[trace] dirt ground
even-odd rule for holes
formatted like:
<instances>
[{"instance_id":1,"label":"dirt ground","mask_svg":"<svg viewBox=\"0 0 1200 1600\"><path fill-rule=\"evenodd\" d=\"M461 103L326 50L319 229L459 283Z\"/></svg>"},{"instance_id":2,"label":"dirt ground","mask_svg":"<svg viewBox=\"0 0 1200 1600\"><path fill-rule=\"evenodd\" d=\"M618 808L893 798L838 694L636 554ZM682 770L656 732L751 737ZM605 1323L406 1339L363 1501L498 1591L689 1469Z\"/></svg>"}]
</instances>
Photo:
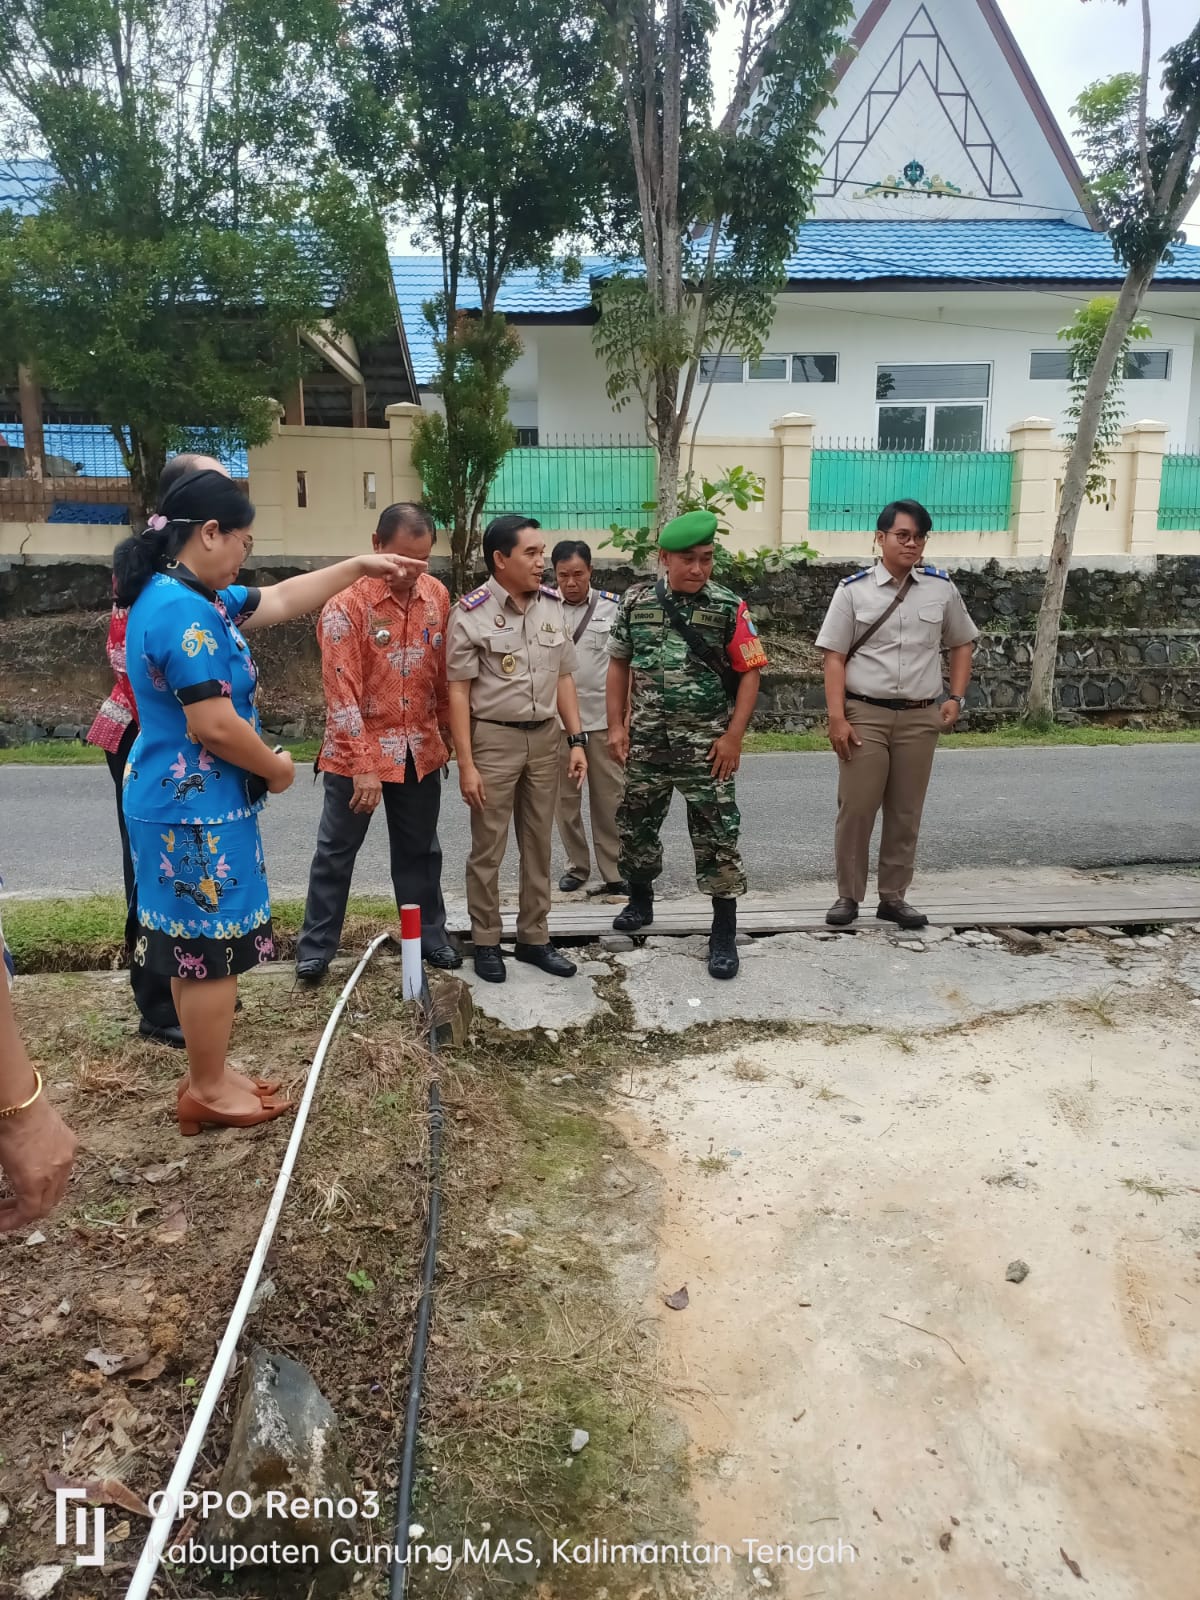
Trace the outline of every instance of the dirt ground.
<instances>
[{"instance_id":1,"label":"dirt ground","mask_svg":"<svg viewBox=\"0 0 1200 1600\"><path fill-rule=\"evenodd\" d=\"M878 932L856 954L862 984L907 973L905 1024L791 1025L745 1018L671 1033L638 1030L621 960L588 951L599 1008L584 1025L513 1033L477 1012L469 1042L441 1062L447 1124L441 1245L414 1511L429 1543L528 1538L542 1566L497 1561L412 1569L414 1600L476 1600L523 1591L536 1600L726 1600L772 1590L790 1600L941 1600L1192 1599L1200 1485L1200 1048L1200 936L1123 949L1097 939L1041 951L1057 972L1054 1003L1022 1001L1034 963L1012 950L901 954ZM139 1497L165 1482L248 1259L287 1136L285 1125L181 1141L168 1114L178 1058L131 1039L123 975L23 978L16 989L22 1026L85 1145L69 1199L34 1241L0 1246L0 1596L18 1595L22 1574L56 1558L47 1474L116 1481ZM425 1205L427 1060L389 960L369 975L332 1052L267 1272L276 1292L253 1317L247 1339L306 1363L338 1413L357 1484L380 1489L389 1537ZM288 968L248 980L234 1048L241 1065L299 1083L334 995L294 992ZM110 1564L101 1576L67 1569L54 1600L117 1600L147 1523L116 1505L109 1511ZM962 984L952 1025L914 1026L949 961L995 968ZM155 1593L174 1600L229 1594L226 1574L165 1571ZM230 1384L192 1485L215 1484L230 1440ZM556 1561L554 1541L668 1551L656 1565L610 1553ZM368 1570L352 1592L381 1598L387 1572ZM233 1591L256 1600L268 1587L243 1573ZM788 956L799 988L816 958ZM123 1369L104 1376L95 1356L119 1358Z\"/></svg>"},{"instance_id":2,"label":"dirt ground","mask_svg":"<svg viewBox=\"0 0 1200 1600\"><path fill-rule=\"evenodd\" d=\"M660 1175L665 1204L658 1269L662 1285L688 1284L689 1309L662 1318L669 1371L703 1377L708 1391L688 1408L698 1537L730 1544L853 1544L856 1559L802 1571L784 1556L717 1572L715 1593L743 1594L748 1565L782 1597L1011 1597L1188 1600L1195 1596L1200 1467L1200 1057L1195 1006L1178 992L1160 991L1114 1010L1095 1000L947 1033L783 1038L679 1061L666 1083L640 1071L622 1128ZM1025 1282L1006 1281L1015 1260L1030 1268Z\"/></svg>"}]
</instances>

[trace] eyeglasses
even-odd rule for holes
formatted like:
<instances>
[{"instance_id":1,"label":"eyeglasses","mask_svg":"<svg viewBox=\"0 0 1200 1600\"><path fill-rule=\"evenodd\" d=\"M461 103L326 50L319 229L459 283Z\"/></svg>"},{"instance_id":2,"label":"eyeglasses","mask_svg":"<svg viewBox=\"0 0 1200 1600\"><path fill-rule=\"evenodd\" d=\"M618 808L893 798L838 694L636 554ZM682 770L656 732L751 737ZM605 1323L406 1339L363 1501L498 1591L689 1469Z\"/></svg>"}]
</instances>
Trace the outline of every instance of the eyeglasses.
<instances>
[{"instance_id":1,"label":"eyeglasses","mask_svg":"<svg viewBox=\"0 0 1200 1600\"><path fill-rule=\"evenodd\" d=\"M902 532L894 530L889 530L897 542L904 544L924 544L929 537L928 533L915 533L906 531Z\"/></svg>"},{"instance_id":2,"label":"eyeglasses","mask_svg":"<svg viewBox=\"0 0 1200 1600\"><path fill-rule=\"evenodd\" d=\"M254 540L252 534L244 534L237 530L222 530L227 532L227 536L236 537L242 545L244 555L248 555L252 551Z\"/></svg>"}]
</instances>

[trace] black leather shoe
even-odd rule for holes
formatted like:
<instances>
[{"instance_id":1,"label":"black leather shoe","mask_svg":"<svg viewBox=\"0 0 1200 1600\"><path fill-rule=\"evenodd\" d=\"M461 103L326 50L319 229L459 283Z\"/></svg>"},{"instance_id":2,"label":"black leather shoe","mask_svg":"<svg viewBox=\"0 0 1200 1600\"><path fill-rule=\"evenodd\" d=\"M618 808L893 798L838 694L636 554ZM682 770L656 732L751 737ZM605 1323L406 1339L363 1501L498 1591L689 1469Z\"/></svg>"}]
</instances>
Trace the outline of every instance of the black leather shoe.
<instances>
[{"instance_id":1,"label":"black leather shoe","mask_svg":"<svg viewBox=\"0 0 1200 1600\"><path fill-rule=\"evenodd\" d=\"M328 971L328 964L318 959L310 959L297 962L295 970L296 977L299 982L314 987L318 986L324 981Z\"/></svg>"},{"instance_id":2,"label":"black leather shoe","mask_svg":"<svg viewBox=\"0 0 1200 1600\"><path fill-rule=\"evenodd\" d=\"M460 968L463 963L463 957L451 944L447 943L423 952L423 960L430 965L441 970L454 970Z\"/></svg>"},{"instance_id":3,"label":"black leather shoe","mask_svg":"<svg viewBox=\"0 0 1200 1600\"><path fill-rule=\"evenodd\" d=\"M549 974L561 977L570 977L575 975L577 971L576 964L571 961L552 944L548 943L541 945L528 944L518 941L515 945L515 956L518 961L534 965Z\"/></svg>"},{"instance_id":4,"label":"black leather shoe","mask_svg":"<svg viewBox=\"0 0 1200 1600\"><path fill-rule=\"evenodd\" d=\"M891 921L908 930L922 929L928 925L928 917L916 909L903 899L897 900L881 900L876 913L877 919Z\"/></svg>"},{"instance_id":5,"label":"black leather shoe","mask_svg":"<svg viewBox=\"0 0 1200 1600\"><path fill-rule=\"evenodd\" d=\"M178 1049L187 1048L182 1029L178 1024L162 1026L156 1025L143 1018L139 1023L139 1035L145 1040Z\"/></svg>"},{"instance_id":6,"label":"black leather shoe","mask_svg":"<svg viewBox=\"0 0 1200 1600\"><path fill-rule=\"evenodd\" d=\"M832 926L846 926L854 922L858 918L859 906L857 901L847 897L840 897L830 908L825 917L826 924Z\"/></svg>"},{"instance_id":7,"label":"black leather shoe","mask_svg":"<svg viewBox=\"0 0 1200 1600\"><path fill-rule=\"evenodd\" d=\"M476 946L473 959L474 971L479 978L490 983L503 983L506 979L506 966L499 946Z\"/></svg>"},{"instance_id":8,"label":"black leather shoe","mask_svg":"<svg viewBox=\"0 0 1200 1600\"><path fill-rule=\"evenodd\" d=\"M621 879L604 883L588 891L588 896L629 896L631 891L628 881Z\"/></svg>"},{"instance_id":9,"label":"black leather shoe","mask_svg":"<svg viewBox=\"0 0 1200 1600\"><path fill-rule=\"evenodd\" d=\"M587 881L587 875L581 876L569 871L560 878L558 886L560 891L566 893L573 893L583 888Z\"/></svg>"},{"instance_id":10,"label":"black leather shoe","mask_svg":"<svg viewBox=\"0 0 1200 1600\"><path fill-rule=\"evenodd\" d=\"M653 922L653 886L649 884L631 884L630 889L630 898L628 903L612 922L614 931L625 933L635 933Z\"/></svg>"}]
</instances>

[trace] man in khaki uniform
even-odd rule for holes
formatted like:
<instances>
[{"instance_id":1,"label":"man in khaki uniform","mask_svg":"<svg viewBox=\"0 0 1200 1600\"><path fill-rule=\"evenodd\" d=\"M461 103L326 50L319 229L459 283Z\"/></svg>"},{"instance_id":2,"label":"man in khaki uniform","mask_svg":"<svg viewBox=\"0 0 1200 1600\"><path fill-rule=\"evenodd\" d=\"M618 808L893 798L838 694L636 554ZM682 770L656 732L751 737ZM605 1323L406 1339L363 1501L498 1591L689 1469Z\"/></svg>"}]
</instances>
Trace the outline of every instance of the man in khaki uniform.
<instances>
[{"instance_id":1,"label":"man in khaki uniform","mask_svg":"<svg viewBox=\"0 0 1200 1600\"><path fill-rule=\"evenodd\" d=\"M559 715L571 746L567 777L579 787L587 776L587 762L573 675L576 656L557 593L541 586L546 548L533 518L512 514L492 520L482 543L489 582L461 598L450 612L447 651L450 726L458 763L461 794L471 810L472 843L465 869L476 973L487 982L505 982L498 879L513 815L521 863L516 958L557 976L573 976L577 968L548 941L551 844L559 780Z\"/></svg>"},{"instance_id":2,"label":"man in khaki uniform","mask_svg":"<svg viewBox=\"0 0 1200 1600\"><path fill-rule=\"evenodd\" d=\"M601 883L592 893L628 895L630 886L621 879L618 863L617 811L624 791L624 772L607 746L606 688L610 629L619 611L619 597L592 587L591 550L583 540L561 540L553 550L551 560L567 626L577 651L575 678L582 728L589 734L587 785L593 849ZM559 882L559 890L570 894L584 887L590 875L588 839L583 826L581 793L566 777L571 751L565 730L561 739L562 763L556 823L567 855L567 870Z\"/></svg>"},{"instance_id":3,"label":"man in khaki uniform","mask_svg":"<svg viewBox=\"0 0 1200 1600\"><path fill-rule=\"evenodd\" d=\"M840 760L835 848L838 898L825 917L830 926L846 926L855 920L867 888L870 840L881 807L883 816L878 872L879 903L877 917L910 929L925 927L928 919L908 903L921 816L939 734L957 723L970 679L976 627L948 573L920 561L933 522L925 508L914 500L899 500L883 508L877 523L879 559L875 566L843 580L834 595L815 643L823 652L830 741ZM938 706L943 692L941 652L948 649L950 695Z\"/></svg>"}]
</instances>

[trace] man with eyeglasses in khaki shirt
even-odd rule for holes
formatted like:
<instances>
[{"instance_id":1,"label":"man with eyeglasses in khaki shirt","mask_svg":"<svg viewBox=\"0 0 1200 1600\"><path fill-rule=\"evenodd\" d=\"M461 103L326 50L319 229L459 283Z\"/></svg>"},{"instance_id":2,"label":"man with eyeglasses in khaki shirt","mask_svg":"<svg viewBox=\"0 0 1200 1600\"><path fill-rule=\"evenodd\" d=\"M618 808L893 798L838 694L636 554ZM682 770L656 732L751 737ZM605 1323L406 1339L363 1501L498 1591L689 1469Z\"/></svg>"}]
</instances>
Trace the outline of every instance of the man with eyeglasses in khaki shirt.
<instances>
[{"instance_id":1,"label":"man with eyeglasses in khaki shirt","mask_svg":"<svg viewBox=\"0 0 1200 1600\"><path fill-rule=\"evenodd\" d=\"M484 533L483 554L489 580L459 600L450 613L447 655L450 727L459 768L460 791L471 812L472 842L465 871L476 974L486 982L503 983L507 974L500 948L501 928L499 872L507 844L510 818L514 818L521 863L515 957L555 976L573 976L577 967L549 942L552 832L559 786L559 716L571 745L566 778L581 787L587 775L586 734L582 732L574 677L576 655L557 593L542 586L546 548L534 518L517 514L494 518Z\"/></svg>"},{"instance_id":2,"label":"man with eyeglasses in khaki shirt","mask_svg":"<svg viewBox=\"0 0 1200 1600\"><path fill-rule=\"evenodd\" d=\"M921 563L932 520L927 510L915 500L898 500L885 507L877 521L878 563L842 581L835 592L815 644L824 652L824 673L830 740L840 762L835 850L838 898L825 917L832 927L852 924L866 895L871 835L881 808L883 816L878 872L878 917L910 930L926 926L928 918L908 903L921 817L938 738L957 723L970 680L976 628L947 572ZM948 650L950 693L943 701L942 650Z\"/></svg>"}]
</instances>

